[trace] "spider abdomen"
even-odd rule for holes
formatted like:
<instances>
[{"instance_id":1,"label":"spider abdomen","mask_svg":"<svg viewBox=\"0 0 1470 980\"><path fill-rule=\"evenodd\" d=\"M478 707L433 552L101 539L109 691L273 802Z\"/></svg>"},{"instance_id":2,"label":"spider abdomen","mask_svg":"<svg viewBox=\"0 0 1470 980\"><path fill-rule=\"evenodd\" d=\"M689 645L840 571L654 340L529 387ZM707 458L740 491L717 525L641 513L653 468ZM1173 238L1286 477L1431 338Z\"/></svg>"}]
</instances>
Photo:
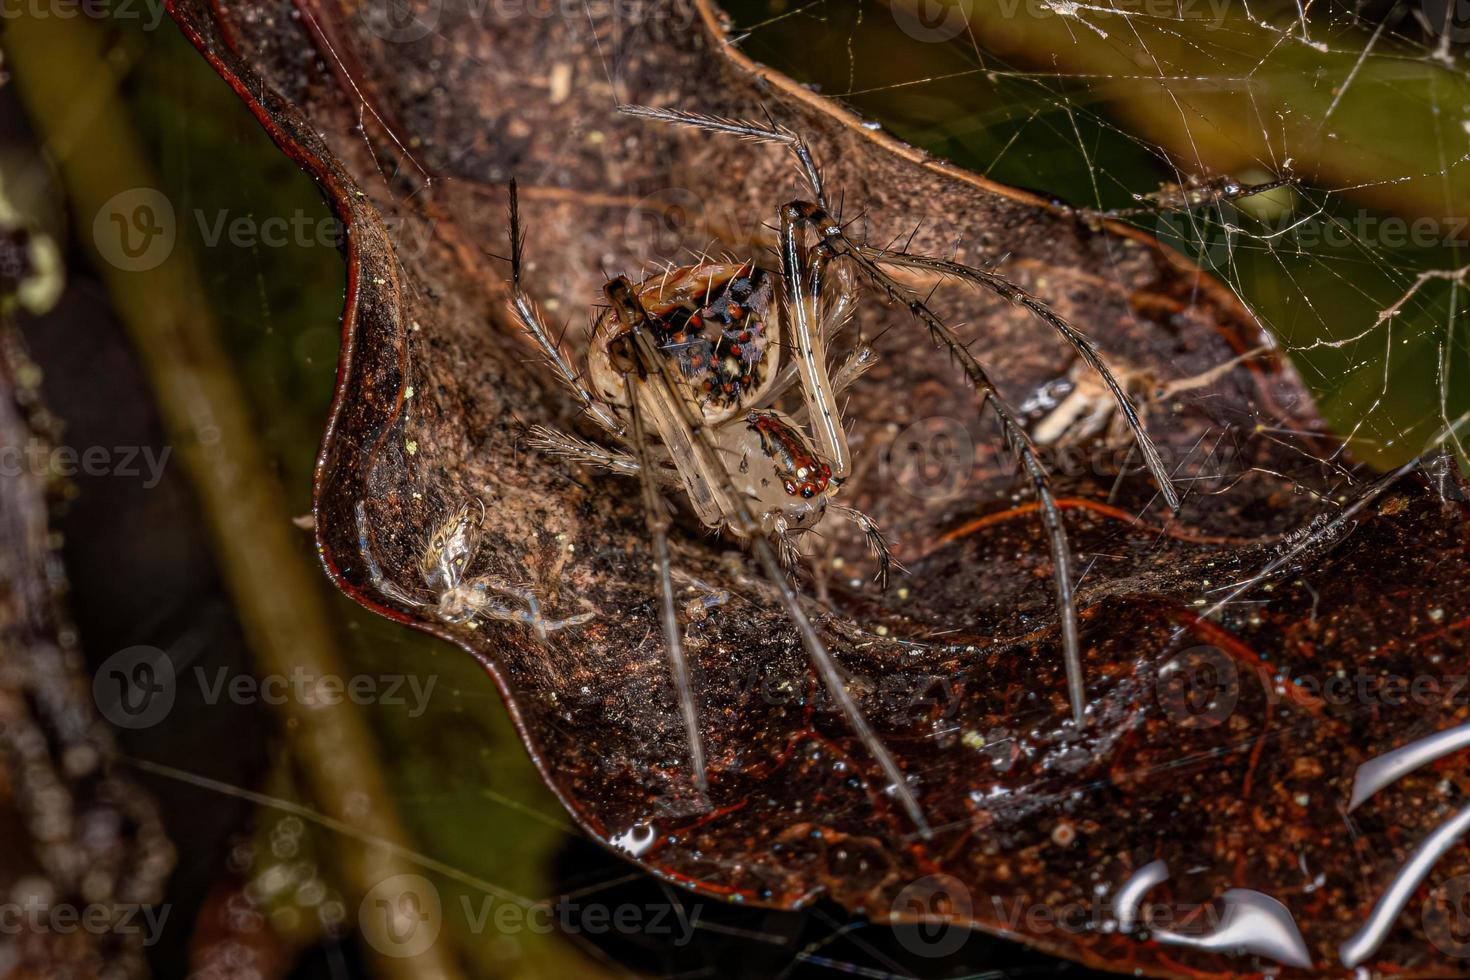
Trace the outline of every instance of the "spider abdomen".
<instances>
[{"instance_id":1,"label":"spider abdomen","mask_svg":"<svg viewBox=\"0 0 1470 980\"><path fill-rule=\"evenodd\" d=\"M704 264L677 268L646 279L634 287L659 350L672 362L686 398L707 423L717 424L735 417L750 404L756 403L775 380L776 348L779 341L779 319L774 302L774 274L751 264ZM589 354L589 374L601 397L623 408L622 371L609 347L627 332L616 311L608 310L598 322Z\"/></svg>"}]
</instances>

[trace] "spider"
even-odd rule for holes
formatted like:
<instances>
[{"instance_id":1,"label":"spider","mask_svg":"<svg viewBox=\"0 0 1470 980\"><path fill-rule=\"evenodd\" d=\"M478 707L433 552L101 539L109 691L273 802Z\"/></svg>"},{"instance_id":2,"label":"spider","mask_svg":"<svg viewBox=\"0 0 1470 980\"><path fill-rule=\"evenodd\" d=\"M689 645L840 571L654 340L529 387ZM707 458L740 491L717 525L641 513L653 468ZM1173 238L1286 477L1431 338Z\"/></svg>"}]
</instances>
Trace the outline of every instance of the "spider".
<instances>
[{"instance_id":1,"label":"spider","mask_svg":"<svg viewBox=\"0 0 1470 980\"><path fill-rule=\"evenodd\" d=\"M372 554L365 503L358 501L355 510L360 549L372 585L379 593L415 608L430 608L441 621L451 625L465 624L472 628L480 618L519 624L531 628L542 642L547 641L548 633L584 624L595 617L592 613L579 614L562 620L545 620L534 593L501 583L487 576L464 577L474 558L476 547L475 532L483 521L485 507L478 500L479 514L467 502L453 512L433 532L419 560L419 571L425 584L438 597L432 602L416 598L386 578ZM498 601L491 593L497 593L519 600L524 609Z\"/></svg>"},{"instance_id":2,"label":"spider","mask_svg":"<svg viewBox=\"0 0 1470 980\"><path fill-rule=\"evenodd\" d=\"M902 306L960 363L1021 463L1039 499L1050 543L1070 700L1076 725L1084 724L1085 697L1067 540L1045 469L1017 416L965 345L919 298L891 277L884 268L917 270L986 287L1031 310L1054 328L1105 381L1171 507L1179 507L1172 485L1126 394L1088 340L1038 300L995 273L936 258L874 248L852 241L830 212L818 167L803 137L785 128L640 106L622 106L622 113L786 147L795 155L815 201L792 201L779 209L779 270L748 263L704 261L666 271L636 284L620 275L604 285L607 308L595 322L584 372L573 369L523 285L521 235L514 182L510 184L511 310L585 413L621 446L614 450L537 425L531 443L542 451L638 478L660 592L660 617L696 787L702 796L708 791L705 755L676 609L669 548L669 518L660 495L661 487L680 486L705 526L726 530L748 545L794 626L817 673L923 837L931 834L924 814L898 765L844 687L843 676L783 570L795 555L792 534L811 529L833 512L861 527L883 573L889 560L880 530L866 515L834 503L851 469L851 456L836 397L874 362L872 350L860 344L833 369L828 349L854 311L863 284ZM772 402L795 385L804 403L799 414L782 413Z\"/></svg>"},{"instance_id":3,"label":"spider","mask_svg":"<svg viewBox=\"0 0 1470 980\"><path fill-rule=\"evenodd\" d=\"M1124 445L1127 435L1123 419L1113 413L1116 405L1107 389L1082 361L1077 361L1069 371L1067 379L1070 389L1065 397L1031 428L1031 436L1036 443L1045 446L1068 447L1082 445L1101 435L1105 446L1114 447ZM1270 351L1269 346L1258 346L1196 375L1167 381L1160 380L1151 369L1126 367L1118 372L1125 388L1146 405L1161 403L1180 393L1210 386L1242 364Z\"/></svg>"}]
</instances>

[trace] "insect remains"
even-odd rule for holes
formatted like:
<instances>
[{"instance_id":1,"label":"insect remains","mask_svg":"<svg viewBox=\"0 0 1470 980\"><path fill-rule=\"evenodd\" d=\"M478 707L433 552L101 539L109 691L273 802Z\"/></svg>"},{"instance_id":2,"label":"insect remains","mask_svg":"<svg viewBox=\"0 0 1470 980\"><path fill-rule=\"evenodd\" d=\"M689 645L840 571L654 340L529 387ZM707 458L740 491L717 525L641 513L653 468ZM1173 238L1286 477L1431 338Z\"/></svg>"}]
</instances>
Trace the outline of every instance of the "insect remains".
<instances>
[{"instance_id":1,"label":"insect remains","mask_svg":"<svg viewBox=\"0 0 1470 980\"><path fill-rule=\"evenodd\" d=\"M1069 390L1065 397L1031 428L1035 443L1062 447L1081 445L1101 435L1106 446L1115 447L1125 444L1129 435L1124 420L1115 413L1116 404L1107 388L1087 365L1079 359L1069 371L1067 379ZM1210 386L1240 365L1269 352L1269 346L1258 346L1193 376L1165 381L1158 378L1152 370L1125 366L1118 373L1125 389L1135 398L1147 405L1159 404L1181 393Z\"/></svg>"},{"instance_id":2,"label":"insect remains","mask_svg":"<svg viewBox=\"0 0 1470 980\"><path fill-rule=\"evenodd\" d=\"M510 586L485 575L465 578L476 552L476 534L485 514L483 504L476 501L479 513L467 502L448 516L433 532L417 564L425 586L437 597L432 601L416 598L386 578L372 553L365 503L358 501L355 511L360 551L369 574L370 584L381 594L414 608L429 608L444 624L474 626L478 620L493 620L529 626L544 643L549 633L584 624L595 617L590 612L559 620L547 620L542 614L540 605L532 590ZM521 606L510 605L496 595L517 599Z\"/></svg>"},{"instance_id":3,"label":"insect remains","mask_svg":"<svg viewBox=\"0 0 1470 980\"><path fill-rule=\"evenodd\" d=\"M678 486L705 526L725 530L748 545L794 627L821 681L922 835L930 833L922 808L903 773L845 688L841 671L806 612L784 569L799 555L792 538L834 514L860 527L884 576L890 559L882 534L871 518L836 502L853 462L837 399L875 360L873 351L860 343L836 359L832 350L866 288L903 307L960 363L1026 473L1039 499L1049 539L1069 696L1075 723L1084 723L1086 702L1066 534L1045 468L1025 430L982 366L946 324L886 269L916 270L981 286L1031 310L1060 334L1103 380L1171 508L1179 503L1156 449L1143 430L1128 396L1089 341L1041 302L996 273L926 256L876 248L852 240L831 214L817 165L805 141L790 129L627 105L627 114L786 147L794 154L815 199L784 204L779 213L779 268L703 260L635 283L620 275L604 285L607 308L594 325L584 372L574 368L551 335L522 282L523 245L514 182L510 186L512 311L581 408L618 446L612 449L542 426L533 427L531 445L546 453L639 479L658 585L665 649L686 734L694 782L702 796L708 793L705 753L676 607L669 548L670 521L660 491ZM802 409L789 415L774 406L793 387L799 391Z\"/></svg>"}]
</instances>

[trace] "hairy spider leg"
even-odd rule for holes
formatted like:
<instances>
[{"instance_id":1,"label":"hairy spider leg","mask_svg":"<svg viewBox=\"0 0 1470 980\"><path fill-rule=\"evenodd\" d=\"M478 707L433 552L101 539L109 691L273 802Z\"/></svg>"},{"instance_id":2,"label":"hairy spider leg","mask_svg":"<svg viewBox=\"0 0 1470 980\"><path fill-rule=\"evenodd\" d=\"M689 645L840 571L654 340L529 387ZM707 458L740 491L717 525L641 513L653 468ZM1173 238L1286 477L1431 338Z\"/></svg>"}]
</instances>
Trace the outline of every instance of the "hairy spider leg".
<instances>
[{"instance_id":1,"label":"hairy spider leg","mask_svg":"<svg viewBox=\"0 0 1470 980\"><path fill-rule=\"evenodd\" d=\"M595 397L583 382L581 374L574 370L547 328L538 306L522 287L522 267L524 239L520 227L516 180L511 179L508 190L512 280L511 311L538 346L556 375L578 400L586 414L606 430L621 439L625 436L624 427L610 407Z\"/></svg>"},{"instance_id":2,"label":"hairy spider leg","mask_svg":"<svg viewBox=\"0 0 1470 980\"><path fill-rule=\"evenodd\" d=\"M1049 538L1068 689L1075 724L1085 723L1086 691L1082 668L1075 599L1071 578L1071 553L1062 519L1050 486L1050 476L1015 413L1002 396L986 370L947 325L916 296L886 274L846 237L839 224L815 204L796 201L781 208L782 224L804 224L812 228L821 241L820 246L853 263L860 276L895 302L905 306L914 318L926 326L936 341L942 344L959 363L980 395L982 410L988 407L1002 429L1003 440L1025 469L1040 503L1043 522Z\"/></svg>"},{"instance_id":3,"label":"hairy spider leg","mask_svg":"<svg viewBox=\"0 0 1470 980\"><path fill-rule=\"evenodd\" d=\"M355 516L358 534L359 549L369 576L369 583L378 593L415 608L421 608L429 604L410 595L394 583L387 579L373 554L370 539L370 535L364 501L358 501L355 506Z\"/></svg>"},{"instance_id":4,"label":"hairy spider leg","mask_svg":"<svg viewBox=\"0 0 1470 980\"><path fill-rule=\"evenodd\" d=\"M735 120L672 109L638 105L624 104L617 107L622 114L701 129L706 131L726 134L757 143L768 143L788 146L796 157L805 178L823 209L829 209L819 168L806 142L794 131L778 126L772 122L765 126Z\"/></svg>"},{"instance_id":5,"label":"hairy spider leg","mask_svg":"<svg viewBox=\"0 0 1470 980\"><path fill-rule=\"evenodd\" d=\"M827 365L826 333L821 323L820 299L822 294L824 261L809 261L809 252L801 234L802 226L783 220L779 233L779 249L795 357L801 380L801 388L812 429L821 452L831 469L832 479L840 483L850 472L850 450Z\"/></svg>"},{"instance_id":6,"label":"hairy spider leg","mask_svg":"<svg viewBox=\"0 0 1470 980\"><path fill-rule=\"evenodd\" d=\"M624 476L638 478L640 471L639 459L632 453L606 447L599 444L547 426L537 424L530 427L526 445L540 452ZM649 450L655 461L654 471L662 488L676 488L681 485L677 473L669 464L657 446L650 446Z\"/></svg>"},{"instance_id":7,"label":"hairy spider leg","mask_svg":"<svg viewBox=\"0 0 1470 980\"><path fill-rule=\"evenodd\" d=\"M829 281L836 280L837 288L826 291L830 294L830 302L822 311L820 319L821 327L819 337L822 346L830 346L836 337L843 332L853 319L858 298L858 290L850 269L842 264L834 269ZM794 359L783 366L771 388L761 401L762 405L771 405L801 380L801 365ZM858 367L861 374L876 363L876 356L868 345L859 342L853 351L848 354L847 363L832 373L834 392L839 394L842 386L837 380L843 371ZM848 379L848 384L857 379L855 375Z\"/></svg>"},{"instance_id":8,"label":"hairy spider leg","mask_svg":"<svg viewBox=\"0 0 1470 980\"><path fill-rule=\"evenodd\" d=\"M900 767L873 730L844 684L842 673L806 613L782 569L782 565L745 498L738 492L704 424L693 419L688 405L680 393L671 368L646 325L648 317L631 283L623 276L606 284L605 293L627 330L626 354L630 362L626 376L634 386L634 397L650 399L651 415L667 407L680 432L679 437L690 451L690 462L700 468L700 478L730 502L724 517L736 532L748 540L767 581L776 591L821 680L870 756L878 763L898 799L923 838L933 836L926 819Z\"/></svg>"},{"instance_id":9,"label":"hairy spider leg","mask_svg":"<svg viewBox=\"0 0 1470 980\"><path fill-rule=\"evenodd\" d=\"M855 524L863 532L866 545L877 566L876 579L881 589L887 588L889 574L894 563L887 539L880 527L870 516L855 508L842 505L830 505L829 509Z\"/></svg>"},{"instance_id":10,"label":"hairy spider leg","mask_svg":"<svg viewBox=\"0 0 1470 980\"><path fill-rule=\"evenodd\" d=\"M677 614L668 536L670 522L666 505L659 492L654 463L644 428L642 413L631 373L624 376L624 389L631 419L631 435L637 461L644 514L654 553L654 568L658 581L660 597L660 617L665 639L665 649L685 730L695 785L702 796L708 796L708 787L705 754L688 662L683 649L682 636Z\"/></svg>"},{"instance_id":11,"label":"hairy spider leg","mask_svg":"<svg viewBox=\"0 0 1470 980\"><path fill-rule=\"evenodd\" d=\"M1143 428L1126 388L1118 381L1090 340L1044 303L1000 274L950 261L900 252L891 252L864 246L854 246L877 265L926 270L981 286L1026 309L1053 328L1100 378L1109 390L1143 455L1147 468L1157 483L1169 507L1177 513L1180 508L1180 501L1155 444Z\"/></svg>"},{"instance_id":12,"label":"hairy spider leg","mask_svg":"<svg viewBox=\"0 0 1470 980\"><path fill-rule=\"evenodd\" d=\"M828 371L826 342L839 331L821 320L821 299L829 266L839 284L838 302L826 312L833 320L850 316L857 288L848 266L830 264L835 254L824 246L811 251L804 242L799 224L783 221L779 233L779 246L792 321L793 343L808 420L836 481L845 480L851 469L850 449L836 397L876 362L876 355L867 344L858 345L832 376ZM878 565L877 580L886 589L891 563L891 552L881 531L873 520L853 507L839 507L836 513L855 523L864 534L870 552Z\"/></svg>"}]
</instances>

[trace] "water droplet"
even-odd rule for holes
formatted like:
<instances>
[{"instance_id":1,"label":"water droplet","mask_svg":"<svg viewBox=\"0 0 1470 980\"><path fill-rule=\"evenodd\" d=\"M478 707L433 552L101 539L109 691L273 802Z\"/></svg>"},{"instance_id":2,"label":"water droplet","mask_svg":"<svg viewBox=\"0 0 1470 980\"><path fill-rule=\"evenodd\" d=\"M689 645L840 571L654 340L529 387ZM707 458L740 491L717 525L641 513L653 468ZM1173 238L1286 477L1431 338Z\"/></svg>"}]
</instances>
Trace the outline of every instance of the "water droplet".
<instances>
[{"instance_id":1,"label":"water droplet","mask_svg":"<svg viewBox=\"0 0 1470 980\"><path fill-rule=\"evenodd\" d=\"M641 856L655 841L658 835L652 824L639 824L612 837L609 842L613 846L622 850L635 858Z\"/></svg>"}]
</instances>

